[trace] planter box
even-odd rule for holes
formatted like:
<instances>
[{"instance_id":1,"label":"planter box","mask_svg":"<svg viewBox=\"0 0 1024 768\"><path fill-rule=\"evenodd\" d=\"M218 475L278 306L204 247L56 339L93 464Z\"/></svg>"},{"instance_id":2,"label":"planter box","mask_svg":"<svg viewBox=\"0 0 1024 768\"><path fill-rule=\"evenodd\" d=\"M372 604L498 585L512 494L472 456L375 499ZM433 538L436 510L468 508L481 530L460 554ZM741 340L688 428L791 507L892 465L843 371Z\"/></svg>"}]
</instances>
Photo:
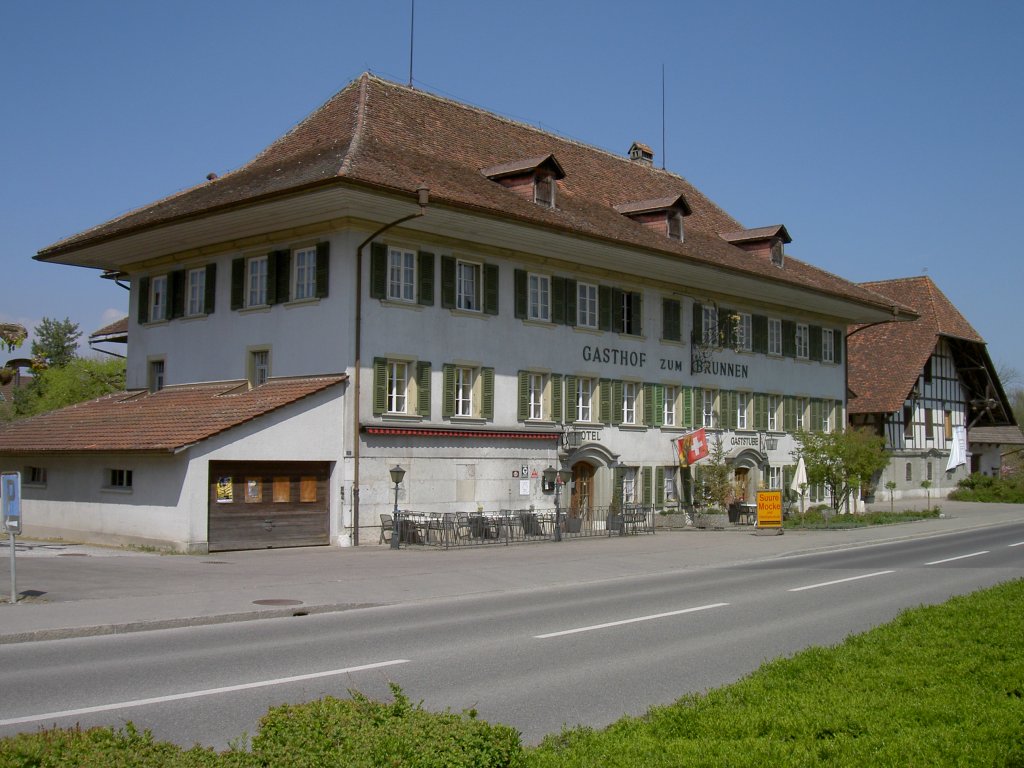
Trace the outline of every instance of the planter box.
<instances>
[{"instance_id":1,"label":"planter box","mask_svg":"<svg viewBox=\"0 0 1024 768\"><path fill-rule=\"evenodd\" d=\"M720 530L725 529L728 522L728 515L725 513L699 513L694 516L695 527L702 529L715 529Z\"/></svg>"}]
</instances>

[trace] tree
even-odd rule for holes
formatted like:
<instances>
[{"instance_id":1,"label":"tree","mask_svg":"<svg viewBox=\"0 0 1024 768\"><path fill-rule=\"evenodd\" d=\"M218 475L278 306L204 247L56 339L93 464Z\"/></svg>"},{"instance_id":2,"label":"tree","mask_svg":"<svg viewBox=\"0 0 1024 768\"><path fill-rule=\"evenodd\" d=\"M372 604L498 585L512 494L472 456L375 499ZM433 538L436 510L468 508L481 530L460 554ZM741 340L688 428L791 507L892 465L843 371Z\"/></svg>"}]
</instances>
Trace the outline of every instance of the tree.
<instances>
[{"instance_id":1,"label":"tree","mask_svg":"<svg viewBox=\"0 0 1024 768\"><path fill-rule=\"evenodd\" d=\"M16 390L14 394L14 418L22 418L43 413L125 389L125 360L116 358L102 360L83 358L76 358L63 367L50 367L38 372L29 386Z\"/></svg>"},{"instance_id":2,"label":"tree","mask_svg":"<svg viewBox=\"0 0 1024 768\"><path fill-rule=\"evenodd\" d=\"M726 462L725 457L726 453L721 436L716 435L708 444L709 452L707 457L700 464L700 477L704 490L704 494L714 505L723 511L727 509L733 495L733 488L732 469Z\"/></svg>"},{"instance_id":3,"label":"tree","mask_svg":"<svg viewBox=\"0 0 1024 768\"><path fill-rule=\"evenodd\" d=\"M798 432L796 436L799 446L794 453L795 458L802 455L804 459L809 483L814 484L823 484L831 495L833 510L838 513L844 501L853 490L860 486L869 484L875 475L887 465L889 459L884 450L885 440L866 429L849 429L835 432Z\"/></svg>"},{"instance_id":4,"label":"tree","mask_svg":"<svg viewBox=\"0 0 1024 768\"><path fill-rule=\"evenodd\" d=\"M62 367L68 364L77 357L77 347L81 332L77 323L72 323L69 318L59 321L44 317L40 323L34 330L35 338L32 343L31 350L34 359L40 363L40 367Z\"/></svg>"}]
</instances>

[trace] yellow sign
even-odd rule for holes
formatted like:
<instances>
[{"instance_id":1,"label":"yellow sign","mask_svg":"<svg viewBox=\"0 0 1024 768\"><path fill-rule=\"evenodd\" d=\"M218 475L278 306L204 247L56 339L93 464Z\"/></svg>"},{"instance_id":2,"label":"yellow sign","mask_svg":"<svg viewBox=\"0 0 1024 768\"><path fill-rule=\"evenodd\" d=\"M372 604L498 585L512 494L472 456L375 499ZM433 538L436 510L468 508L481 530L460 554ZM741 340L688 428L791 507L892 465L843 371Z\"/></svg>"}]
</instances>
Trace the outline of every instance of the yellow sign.
<instances>
[{"instance_id":1,"label":"yellow sign","mask_svg":"<svg viewBox=\"0 0 1024 768\"><path fill-rule=\"evenodd\" d=\"M757 527L762 528L782 528L782 493L779 489L770 491L757 491Z\"/></svg>"}]
</instances>

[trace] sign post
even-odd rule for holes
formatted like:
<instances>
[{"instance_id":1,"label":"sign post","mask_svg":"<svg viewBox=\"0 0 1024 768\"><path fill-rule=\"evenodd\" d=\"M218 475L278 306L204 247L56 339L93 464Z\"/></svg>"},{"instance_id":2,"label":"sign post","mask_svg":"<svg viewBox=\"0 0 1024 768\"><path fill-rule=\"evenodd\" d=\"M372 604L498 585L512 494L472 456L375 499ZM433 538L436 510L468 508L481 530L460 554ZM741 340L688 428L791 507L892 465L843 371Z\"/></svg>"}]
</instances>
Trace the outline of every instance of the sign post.
<instances>
[{"instance_id":1,"label":"sign post","mask_svg":"<svg viewBox=\"0 0 1024 768\"><path fill-rule=\"evenodd\" d=\"M777 529L777 534L782 534L782 492L779 490L757 491L757 529Z\"/></svg>"},{"instance_id":2,"label":"sign post","mask_svg":"<svg viewBox=\"0 0 1024 768\"><path fill-rule=\"evenodd\" d=\"M10 555L11 589L10 602L13 604L17 602L16 571L16 535L21 533L21 476L19 472L0 473L0 509L2 509L3 525L10 537Z\"/></svg>"}]
</instances>

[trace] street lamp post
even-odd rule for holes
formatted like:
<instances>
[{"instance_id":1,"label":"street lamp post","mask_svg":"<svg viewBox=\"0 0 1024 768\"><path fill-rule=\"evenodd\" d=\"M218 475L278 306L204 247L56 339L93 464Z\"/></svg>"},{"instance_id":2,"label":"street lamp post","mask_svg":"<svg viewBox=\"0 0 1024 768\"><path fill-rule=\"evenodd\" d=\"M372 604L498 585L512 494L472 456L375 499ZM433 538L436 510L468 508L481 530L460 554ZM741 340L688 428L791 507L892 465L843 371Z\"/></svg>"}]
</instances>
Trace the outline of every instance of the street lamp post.
<instances>
[{"instance_id":1,"label":"street lamp post","mask_svg":"<svg viewBox=\"0 0 1024 768\"><path fill-rule=\"evenodd\" d=\"M555 508L555 520L554 537L555 541L561 541L561 519L560 496L560 486L564 485L569 479L571 475L568 470L562 469L556 470L551 465L543 471L544 482L548 484L553 484L554 488Z\"/></svg>"},{"instance_id":2,"label":"street lamp post","mask_svg":"<svg viewBox=\"0 0 1024 768\"><path fill-rule=\"evenodd\" d=\"M401 466L396 464L390 471L391 480L395 485L395 496L393 516L393 528L390 545L391 549L399 550L400 536L400 528L398 503L399 487L404 477L406 471Z\"/></svg>"}]
</instances>

